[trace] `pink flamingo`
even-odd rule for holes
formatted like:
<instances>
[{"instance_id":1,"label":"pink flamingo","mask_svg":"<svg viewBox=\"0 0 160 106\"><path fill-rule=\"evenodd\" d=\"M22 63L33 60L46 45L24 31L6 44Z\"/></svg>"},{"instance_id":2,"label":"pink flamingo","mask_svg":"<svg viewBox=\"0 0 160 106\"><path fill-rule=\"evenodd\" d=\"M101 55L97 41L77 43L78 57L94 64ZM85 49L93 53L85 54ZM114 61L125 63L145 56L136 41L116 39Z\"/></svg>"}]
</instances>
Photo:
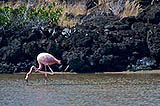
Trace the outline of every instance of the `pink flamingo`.
<instances>
[{"instance_id":1,"label":"pink flamingo","mask_svg":"<svg viewBox=\"0 0 160 106\"><path fill-rule=\"evenodd\" d=\"M38 65L39 63L39 68L34 67L36 66L31 66L30 70L26 75L25 80L28 82L29 77L32 73L33 68L34 69L36 73L37 72L45 74L45 78L48 79L47 74L53 75L54 74L53 70L49 67L49 65L56 64L61 64L61 61L55 58L55 57L48 53L40 53L37 57ZM41 70L44 64L45 68L45 72L43 71L41 71ZM46 72L47 68L46 66L48 66L51 72Z\"/></svg>"}]
</instances>

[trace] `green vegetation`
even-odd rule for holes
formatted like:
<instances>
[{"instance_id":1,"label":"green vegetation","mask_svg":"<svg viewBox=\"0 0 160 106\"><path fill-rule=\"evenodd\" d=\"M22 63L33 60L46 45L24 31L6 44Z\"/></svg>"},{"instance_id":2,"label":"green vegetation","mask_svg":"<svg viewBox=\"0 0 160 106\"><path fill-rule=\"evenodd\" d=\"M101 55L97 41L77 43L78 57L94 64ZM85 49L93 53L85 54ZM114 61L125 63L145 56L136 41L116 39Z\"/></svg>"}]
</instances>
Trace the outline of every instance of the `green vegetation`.
<instances>
[{"instance_id":1,"label":"green vegetation","mask_svg":"<svg viewBox=\"0 0 160 106\"><path fill-rule=\"evenodd\" d=\"M29 28L36 27L36 28L40 27L44 27L51 24L57 24L60 19L60 17L62 13L62 8L55 8L56 3L55 2L45 5L40 6L42 7L33 7L32 5L28 5L22 4L15 8L14 8L10 6L1 6L0 9L0 29L4 29L7 28L7 30L12 30L25 28Z\"/></svg>"},{"instance_id":2,"label":"green vegetation","mask_svg":"<svg viewBox=\"0 0 160 106\"><path fill-rule=\"evenodd\" d=\"M58 0L50 0L46 2L42 1L42 3L35 2L33 3L29 3L23 2L25 4L20 4L15 8L12 6L7 6L5 2L4 6L0 5L0 32L1 30L2 29L11 30L29 28L37 28L42 27L49 26L53 24L57 24L60 26L68 27L69 26L71 27L81 23L80 19L78 18L71 18L71 19L66 17L66 14L71 14L75 17L79 15L87 15L95 11L95 14L98 9L96 8L103 8L101 13L105 13L109 14L110 13L114 13L112 14L118 16L121 18L132 16L136 16L143 11L142 7L138 1L139 0L131 0L133 1L127 0L118 0L114 0L110 1L106 0L99 0L98 5L89 10L86 9L86 5L82 2L78 2L74 4L70 4L62 3L58 2ZM98 16L99 15L98 13L100 12L97 12ZM52 1L56 1L56 3L54 2Z\"/></svg>"}]
</instances>

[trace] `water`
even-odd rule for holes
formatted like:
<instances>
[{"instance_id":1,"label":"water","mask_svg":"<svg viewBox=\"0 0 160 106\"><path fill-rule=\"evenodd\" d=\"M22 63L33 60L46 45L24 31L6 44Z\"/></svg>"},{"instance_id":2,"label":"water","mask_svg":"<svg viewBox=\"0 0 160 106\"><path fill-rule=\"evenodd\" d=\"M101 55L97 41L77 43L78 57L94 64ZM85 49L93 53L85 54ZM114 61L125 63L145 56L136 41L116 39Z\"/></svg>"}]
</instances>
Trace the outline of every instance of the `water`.
<instances>
[{"instance_id":1,"label":"water","mask_svg":"<svg viewBox=\"0 0 160 106\"><path fill-rule=\"evenodd\" d=\"M0 75L0 106L160 106L160 74L87 74L59 75L49 76L49 81L45 85L44 76L40 75L33 75L27 85L24 81L24 75L19 74L17 75Z\"/></svg>"}]
</instances>

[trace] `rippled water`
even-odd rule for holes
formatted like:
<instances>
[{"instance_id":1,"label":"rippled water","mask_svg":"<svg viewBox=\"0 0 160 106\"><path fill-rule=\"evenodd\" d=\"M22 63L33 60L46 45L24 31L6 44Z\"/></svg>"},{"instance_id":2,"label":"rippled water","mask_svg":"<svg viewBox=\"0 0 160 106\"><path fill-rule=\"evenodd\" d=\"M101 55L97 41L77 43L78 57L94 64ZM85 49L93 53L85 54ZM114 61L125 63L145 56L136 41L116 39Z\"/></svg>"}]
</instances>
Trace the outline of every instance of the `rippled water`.
<instances>
[{"instance_id":1,"label":"rippled water","mask_svg":"<svg viewBox=\"0 0 160 106\"><path fill-rule=\"evenodd\" d=\"M24 80L24 75L17 74L19 75L0 75L0 106L160 106L160 74L87 74L59 75L49 76L49 80L45 86L44 76L40 75L33 75L27 85Z\"/></svg>"}]
</instances>

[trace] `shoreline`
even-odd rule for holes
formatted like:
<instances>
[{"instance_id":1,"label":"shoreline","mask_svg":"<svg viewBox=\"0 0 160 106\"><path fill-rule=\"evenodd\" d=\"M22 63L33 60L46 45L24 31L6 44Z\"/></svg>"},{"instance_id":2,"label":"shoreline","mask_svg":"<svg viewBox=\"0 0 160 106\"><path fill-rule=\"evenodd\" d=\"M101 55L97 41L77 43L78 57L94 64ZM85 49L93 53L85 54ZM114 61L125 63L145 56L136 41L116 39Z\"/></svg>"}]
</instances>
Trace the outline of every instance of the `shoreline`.
<instances>
[{"instance_id":1,"label":"shoreline","mask_svg":"<svg viewBox=\"0 0 160 106\"><path fill-rule=\"evenodd\" d=\"M142 70L134 72L125 71L121 72L103 72L89 73L83 73L69 72L54 72L55 75L64 75L62 74L67 75L80 74L160 74L160 69L156 69L158 70ZM12 75L18 74L22 74L23 75L27 73L25 72L21 72L19 73L15 73ZM34 73L34 72L31 74L42 74L40 73Z\"/></svg>"}]
</instances>

